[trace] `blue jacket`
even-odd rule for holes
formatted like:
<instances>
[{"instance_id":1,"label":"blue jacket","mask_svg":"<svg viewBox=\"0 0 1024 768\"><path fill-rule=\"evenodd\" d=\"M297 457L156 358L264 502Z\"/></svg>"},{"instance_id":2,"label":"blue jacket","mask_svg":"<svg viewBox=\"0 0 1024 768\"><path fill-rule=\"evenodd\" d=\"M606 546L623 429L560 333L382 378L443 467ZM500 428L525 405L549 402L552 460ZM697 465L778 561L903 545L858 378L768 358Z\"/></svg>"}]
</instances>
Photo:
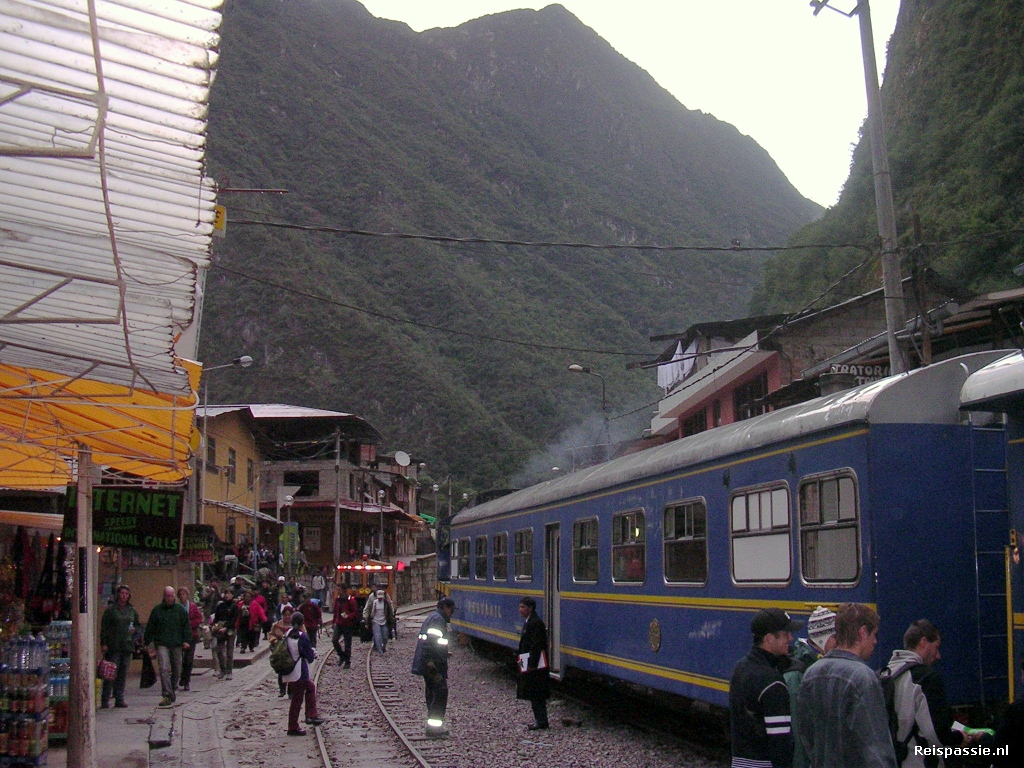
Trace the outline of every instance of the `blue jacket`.
<instances>
[{"instance_id":1,"label":"blue jacket","mask_svg":"<svg viewBox=\"0 0 1024 768\"><path fill-rule=\"evenodd\" d=\"M424 676L428 670L427 662L433 662L435 669L442 677L447 678L449 641L448 620L440 611L436 610L426 618L420 630L411 669L412 673L416 675Z\"/></svg>"},{"instance_id":2,"label":"blue jacket","mask_svg":"<svg viewBox=\"0 0 1024 768\"><path fill-rule=\"evenodd\" d=\"M897 768L882 688L877 674L859 657L847 651L835 649L808 669L800 686L798 700L800 715L798 726L800 737L811 764L817 768Z\"/></svg>"}]
</instances>

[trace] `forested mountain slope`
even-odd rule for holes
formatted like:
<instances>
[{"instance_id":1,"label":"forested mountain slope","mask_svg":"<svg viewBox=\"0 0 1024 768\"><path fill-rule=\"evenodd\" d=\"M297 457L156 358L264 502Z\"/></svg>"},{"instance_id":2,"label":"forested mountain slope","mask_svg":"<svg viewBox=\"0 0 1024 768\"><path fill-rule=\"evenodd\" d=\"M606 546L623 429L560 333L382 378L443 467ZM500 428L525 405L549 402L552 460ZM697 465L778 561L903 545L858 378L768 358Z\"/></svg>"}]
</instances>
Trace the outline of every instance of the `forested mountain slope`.
<instances>
[{"instance_id":1,"label":"forested mountain slope","mask_svg":"<svg viewBox=\"0 0 1024 768\"><path fill-rule=\"evenodd\" d=\"M611 416L657 399L653 372L625 372L625 362L650 351L647 334L743 313L759 276L760 258L749 254L439 242L342 233L338 229L540 243L559 242L629 245L761 245L781 242L821 210L797 193L764 150L730 125L685 107L560 6L494 15L453 28L415 33L403 24L374 18L355 0L227 0L221 60L211 99L209 171L229 189L286 188L288 195L224 192L229 224L207 283L201 345L203 359L216 363L247 351L258 364L245 372L224 370L211 383L211 401L280 401L353 412L368 419L387 436L389 449L406 449L438 475L451 471L477 490L504 483L538 450L600 408L599 381L566 373L571 361L592 366L606 376ZM636 435L650 414L643 410L612 425Z\"/></svg>"},{"instance_id":2,"label":"forested mountain slope","mask_svg":"<svg viewBox=\"0 0 1024 768\"><path fill-rule=\"evenodd\" d=\"M903 259L903 274L907 276L914 265L929 266L966 289L979 292L1021 285L1011 270L1024 260L1024 97L1024 4L1018 0L902 0L896 28L891 40L882 91L884 122ZM752 305L755 312L797 309L859 263L865 255L852 249L824 249L783 252L771 261ZM854 151L851 172L837 205L793 236L792 244L877 242L870 144L865 135ZM880 285L877 261L856 272L830 296L835 300ZM915 248L914 216L919 218L922 248Z\"/></svg>"}]
</instances>

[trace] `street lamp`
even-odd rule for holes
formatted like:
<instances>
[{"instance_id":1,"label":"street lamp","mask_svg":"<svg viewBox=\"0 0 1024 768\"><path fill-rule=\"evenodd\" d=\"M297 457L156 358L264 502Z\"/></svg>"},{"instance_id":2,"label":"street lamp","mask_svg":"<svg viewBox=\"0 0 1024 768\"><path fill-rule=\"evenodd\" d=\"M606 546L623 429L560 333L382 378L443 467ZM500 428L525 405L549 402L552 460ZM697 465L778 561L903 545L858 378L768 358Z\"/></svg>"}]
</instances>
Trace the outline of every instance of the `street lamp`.
<instances>
[{"instance_id":1,"label":"street lamp","mask_svg":"<svg viewBox=\"0 0 1024 768\"><path fill-rule=\"evenodd\" d=\"M385 491L381 489L377 492L380 520L380 548L379 553L381 561L384 559L384 504Z\"/></svg>"},{"instance_id":2,"label":"street lamp","mask_svg":"<svg viewBox=\"0 0 1024 768\"><path fill-rule=\"evenodd\" d=\"M204 524L206 494L206 461L208 457L208 445L207 441L208 435L208 379L206 374L216 370L232 367L248 368L253 362L253 357L244 354L229 363L203 368L202 373L203 395L203 419L202 442L203 454L200 458L200 476L199 503L196 517L199 524ZM254 534L256 531L257 521L255 507L254 510Z\"/></svg>"},{"instance_id":3,"label":"street lamp","mask_svg":"<svg viewBox=\"0 0 1024 768\"><path fill-rule=\"evenodd\" d=\"M576 373L581 373L598 377L601 381L602 393L602 398L601 403L604 425L604 437L605 439L604 456L607 461L610 448L610 439L607 410L606 391L605 379L602 375L594 371L589 367L576 364L569 364L568 371Z\"/></svg>"}]
</instances>

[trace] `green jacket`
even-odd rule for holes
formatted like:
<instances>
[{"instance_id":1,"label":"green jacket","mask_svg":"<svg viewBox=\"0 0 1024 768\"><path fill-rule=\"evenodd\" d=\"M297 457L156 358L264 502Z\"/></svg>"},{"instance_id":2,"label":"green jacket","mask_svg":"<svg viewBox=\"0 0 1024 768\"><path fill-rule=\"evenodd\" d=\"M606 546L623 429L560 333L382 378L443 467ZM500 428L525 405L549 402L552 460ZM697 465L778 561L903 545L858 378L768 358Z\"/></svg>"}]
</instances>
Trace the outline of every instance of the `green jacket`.
<instances>
[{"instance_id":1,"label":"green jacket","mask_svg":"<svg viewBox=\"0 0 1024 768\"><path fill-rule=\"evenodd\" d=\"M177 602L167 607L162 601L153 608L146 626L144 637L146 644L152 643L156 645L172 647L180 646L185 643L191 643L191 637L192 633L187 612L183 605Z\"/></svg>"},{"instance_id":2,"label":"green jacket","mask_svg":"<svg viewBox=\"0 0 1024 768\"><path fill-rule=\"evenodd\" d=\"M101 619L100 640L101 646L105 646L111 651L129 653L134 650L133 634L140 628L141 624L137 611L129 602L123 610L115 603L106 609Z\"/></svg>"}]
</instances>

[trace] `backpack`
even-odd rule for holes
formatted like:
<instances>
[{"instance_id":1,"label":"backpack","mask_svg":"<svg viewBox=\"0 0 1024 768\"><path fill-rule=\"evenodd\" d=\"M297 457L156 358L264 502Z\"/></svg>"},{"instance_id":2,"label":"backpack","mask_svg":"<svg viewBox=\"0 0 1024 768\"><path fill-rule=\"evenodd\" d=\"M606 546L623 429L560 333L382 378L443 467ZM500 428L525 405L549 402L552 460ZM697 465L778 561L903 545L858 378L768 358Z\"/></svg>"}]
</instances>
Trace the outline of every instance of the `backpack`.
<instances>
[{"instance_id":1,"label":"backpack","mask_svg":"<svg viewBox=\"0 0 1024 768\"><path fill-rule=\"evenodd\" d=\"M899 719L895 704L896 683L900 677L919 664L908 662L894 673L887 665L877 672L882 688L888 720L890 734L898 766L909 756L909 744L918 734L918 725L915 721L906 739L902 740L898 738L899 724Z\"/></svg>"},{"instance_id":2,"label":"backpack","mask_svg":"<svg viewBox=\"0 0 1024 768\"><path fill-rule=\"evenodd\" d=\"M270 664L275 673L282 675L288 675L293 671L298 661L293 658L288 648L287 636L280 638L275 645L270 655Z\"/></svg>"}]
</instances>

